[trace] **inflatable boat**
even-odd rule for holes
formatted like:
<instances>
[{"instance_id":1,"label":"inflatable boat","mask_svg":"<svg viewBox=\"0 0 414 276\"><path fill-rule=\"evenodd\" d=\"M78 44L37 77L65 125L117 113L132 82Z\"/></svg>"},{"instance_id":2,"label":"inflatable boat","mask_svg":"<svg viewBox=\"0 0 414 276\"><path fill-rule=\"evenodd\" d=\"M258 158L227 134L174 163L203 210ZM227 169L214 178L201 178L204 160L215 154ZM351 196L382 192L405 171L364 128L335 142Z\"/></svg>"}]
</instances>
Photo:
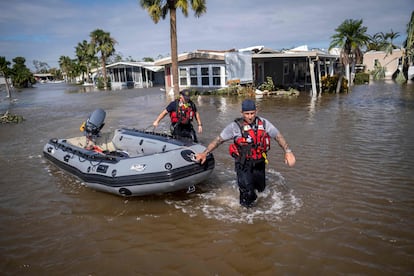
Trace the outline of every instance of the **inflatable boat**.
<instances>
[{"instance_id":1,"label":"inflatable boat","mask_svg":"<svg viewBox=\"0 0 414 276\"><path fill-rule=\"evenodd\" d=\"M150 131L124 128L118 129L111 133L101 133L105 116L105 111L99 109L94 111L82 127L85 135L66 139L50 139L43 149L44 157L65 171L77 177L88 187L101 191L123 196L135 196L164 193L187 189L191 190L198 184L209 177L213 170L215 165L214 157L211 153L203 165L195 161L195 153L202 152L206 147L188 140L178 140L167 134L163 134Z\"/></svg>"}]
</instances>

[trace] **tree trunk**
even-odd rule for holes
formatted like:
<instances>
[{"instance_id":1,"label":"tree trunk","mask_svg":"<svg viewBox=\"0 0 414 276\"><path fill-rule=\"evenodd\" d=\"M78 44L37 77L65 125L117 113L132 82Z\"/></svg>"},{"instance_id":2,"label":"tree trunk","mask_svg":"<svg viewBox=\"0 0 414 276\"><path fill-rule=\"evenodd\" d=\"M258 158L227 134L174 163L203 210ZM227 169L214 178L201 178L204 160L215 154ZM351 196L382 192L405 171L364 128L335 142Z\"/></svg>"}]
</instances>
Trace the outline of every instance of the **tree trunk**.
<instances>
[{"instance_id":1,"label":"tree trunk","mask_svg":"<svg viewBox=\"0 0 414 276\"><path fill-rule=\"evenodd\" d=\"M89 64L86 68L87 70L86 75L87 81L86 81L89 85L90 81L90 73Z\"/></svg>"},{"instance_id":2,"label":"tree trunk","mask_svg":"<svg viewBox=\"0 0 414 276\"><path fill-rule=\"evenodd\" d=\"M171 7L170 12L170 35L171 51L172 69L173 83L174 97L178 97L179 93L178 62L177 38L176 21L176 9Z\"/></svg>"},{"instance_id":3,"label":"tree trunk","mask_svg":"<svg viewBox=\"0 0 414 276\"><path fill-rule=\"evenodd\" d=\"M350 79L350 66L348 62L346 65L345 63L345 76L348 81L348 86L351 84Z\"/></svg>"},{"instance_id":4,"label":"tree trunk","mask_svg":"<svg viewBox=\"0 0 414 276\"><path fill-rule=\"evenodd\" d=\"M4 76L5 80L5 84L7 93L7 97L10 98L11 98L11 91L8 81L8 77L6 76Z\"/></svg>"},{"instance_id":5,"label":"tree trunk","mask_svg":"<svg viewBox=\"0 0 414 276\"><path fill-rule=\"evenodd\" d=\"M337 85L336 89L336 93L340 93L342 85L343 74L341 73L340 72Z\"/></svg>"},{"instance_id":6,"label":"tree trunk","mask_svg":"<svg viewBox=\"0 0 414 276\"><path fill-rule=\"evenodd\" d=\"M102 65L101 63L102 67L103 74L104 86L105 91L108 88L107 83L107 79L106 64L105 56L103 54L102 56Z\"/></svg>"}]
</instances>

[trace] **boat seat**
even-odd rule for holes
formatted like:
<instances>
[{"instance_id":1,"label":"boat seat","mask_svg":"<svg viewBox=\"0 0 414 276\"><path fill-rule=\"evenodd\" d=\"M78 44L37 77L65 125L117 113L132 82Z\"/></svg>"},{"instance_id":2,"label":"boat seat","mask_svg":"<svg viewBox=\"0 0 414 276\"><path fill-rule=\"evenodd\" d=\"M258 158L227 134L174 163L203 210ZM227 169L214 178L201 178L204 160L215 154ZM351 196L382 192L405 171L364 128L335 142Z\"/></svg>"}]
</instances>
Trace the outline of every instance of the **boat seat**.
<instances>
[{"instance_id":1,"label":"boat seat","mask_svg":"<svg viewBox=\"0 0 414 276\"><path fill-rule=\"evenodd\" d=\"M111 152L117 150L113 144L111 140L111 133L105 133L100 135L100 136L96 138L94 145L99 146L103 151L107 151ZM81 137L76 137L67 139L67 142L75 146L79 147L84 148L88 145L93 145L93 142L87 140L86 136L79 136Z\"/></svg>"}]
</instances>

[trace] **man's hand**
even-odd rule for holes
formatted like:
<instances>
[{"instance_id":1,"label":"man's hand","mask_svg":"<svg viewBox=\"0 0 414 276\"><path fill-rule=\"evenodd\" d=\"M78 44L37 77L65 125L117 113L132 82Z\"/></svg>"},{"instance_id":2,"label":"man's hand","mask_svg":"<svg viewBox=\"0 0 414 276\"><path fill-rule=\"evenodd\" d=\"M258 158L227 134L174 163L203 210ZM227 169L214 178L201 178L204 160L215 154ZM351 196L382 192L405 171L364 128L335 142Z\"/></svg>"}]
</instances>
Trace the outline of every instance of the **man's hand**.
<instances>
[{"instance_id":1,"label":"man's hand","mask_svg":"<svg viewBox=\"0 0 414 276\"><path fill-rule=\"evenodd\" d=\"M203 152L201 153L199 153L195 155L196 162L201 162L199 163L204 164L205 160L206 162L207 154Z\"/></svg>"},{"instance_id":2,"label":"man's hand","mask_svg":"<svg viewBox=\"0 0 414 276\"><path fill-rule=\"evenodd\" d=\"M295 165L296 161L295 155L290 151L291 152L286 152L285 155L285 165L286 163L289 167L293 167Z\"/></svg>"}]
</instances>

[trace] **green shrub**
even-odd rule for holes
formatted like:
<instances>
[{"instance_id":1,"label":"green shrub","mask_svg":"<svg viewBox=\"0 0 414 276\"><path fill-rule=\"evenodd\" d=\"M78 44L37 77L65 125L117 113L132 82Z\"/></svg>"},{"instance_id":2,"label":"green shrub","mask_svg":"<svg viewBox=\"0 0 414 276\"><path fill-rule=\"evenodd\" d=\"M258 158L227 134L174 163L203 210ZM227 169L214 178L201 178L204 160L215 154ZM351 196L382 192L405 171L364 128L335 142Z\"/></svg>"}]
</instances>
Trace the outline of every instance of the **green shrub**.
<instances>
[{"instance_id":1,"label":"green shrub","mask_svg":"<svg viewBox=\"0 0 414 276\"><path fill-rule=\"evenodd\" d=\"M103 89L105 88L104 81L103 77L98 77L97 80L97 84L96 84L98 89ZM111 83L109 77L107 83L107 88L110 88L111 87Z\"/></svg>"},{"instance_id":2,"label":"green shrub","mask_svg":"<svg viewBox=\"0 0 414 276\"><path fill-rule=\"evenodd\" d=\"M270 91L274 91L275 87L272 77L268 76L266 78L266 82L265 82L259 86L259 89L263 91L265 90Z\"/></svg>"},{"instance_id":3,"label":"green shrub","mask_svg":"<svg viewBox=\"0 0 414 276\"><path fill-rule=\"evenodd\" d=\"M321 81L322 86L322 90L323 92L334 93L336 92L336 89L339 78L339 76L338 75L328 76L330 75L326 76L322 76ZM340 92L347 92L348 90L348 82L346 78L342 78L341 88Z\"/></svg>"},{"instance_id":4,"label":"green shrub","mask_svg":"<svg viewBox=\"0 0 414 276\"><path fill-rule=\"evenodd\" d=\"M367 73L356 73L355 75L355 79L354 83L357 85L361 84L365 84L369 83L369 81L370 75Z\"/></svg>"}]
</instances>

